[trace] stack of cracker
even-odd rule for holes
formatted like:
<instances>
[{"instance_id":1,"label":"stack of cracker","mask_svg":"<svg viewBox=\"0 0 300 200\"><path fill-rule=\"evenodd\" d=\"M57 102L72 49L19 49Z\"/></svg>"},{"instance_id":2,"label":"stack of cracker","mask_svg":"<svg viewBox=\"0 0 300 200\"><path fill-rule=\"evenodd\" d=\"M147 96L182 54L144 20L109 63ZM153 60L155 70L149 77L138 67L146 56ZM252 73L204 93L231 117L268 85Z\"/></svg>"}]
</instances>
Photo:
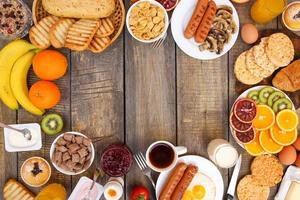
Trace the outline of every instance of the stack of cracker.
<instances>
[{"instance_id":1,"label":"stack of cracker","mask_svg":"<svg viewBox=\"0 0 300 200\"><path fill-rule=\"evenodd\" d=\"M276 156L270 155L262 155L257 157L253 161L251 165L251 175L245 175L239 183L237 189L237 195L239 200L267 200L270 192L270 187L272 187L279 183L282 179L283 173L283 168Z\"/></svg>"},{"instance_id":2,"label":"stack of cracker","mask_svg":"<svg viewBox=\"0 0 300 200\"><path fill-rule=\"evenodd\" d=\"M294 58L294 47L290 38L286 35L282 33L275 33L268 37L262 38L259 44L244 52L237 58L234 68L234 72L238 80L243 83L247 85L253 85L258 83L264 79L272 75L274 71L281 67L287 66Z\"/></svg>"}]
</instances>

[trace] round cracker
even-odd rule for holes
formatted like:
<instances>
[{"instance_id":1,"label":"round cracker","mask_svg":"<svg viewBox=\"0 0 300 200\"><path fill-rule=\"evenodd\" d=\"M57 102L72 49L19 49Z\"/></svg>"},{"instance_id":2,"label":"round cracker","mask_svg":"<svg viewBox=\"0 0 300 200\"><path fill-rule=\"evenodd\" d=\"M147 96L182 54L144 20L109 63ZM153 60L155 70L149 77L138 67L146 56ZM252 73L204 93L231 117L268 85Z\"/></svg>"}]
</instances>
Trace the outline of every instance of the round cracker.
<instances>
[{"instance_id":1,"label":"round cracker","mask_svg":"<svg viewBox=\"0 0 300 200\"><path fill-rule=\"evenodd\" d=\"M282 179L283 173L283 167L280 163L277 157L276 157L272 155L263 155L256 157L253 161L251 165L251 172L258 184L268 187L272 187L279 183Z\"/></svg>"},{"instance_id":2,"label":"round cracker","mask_svg":"<svg viewBox=\"0 0 300 200\"><path fill-rule=\"evenodd\" d=\"M267 37L263 38L262 37L260 44L253 47L253 53L254 59L256 64L268 71L270 71L274 72L278 67L271 62L268 57L265 51L265 48L267 44Z\"/></svg>"},{"instance_id":3,"label":"round cracker","mask_svg":"<svg viewBox=\"0 0 300 200\"><path fill-rule=\"evenodd\" d=\"M253 48L252 48L248 50L246 54L246 64L247 68L250 72L252 74L255 76L263 78L269 77L273 72L273 70L267 70L259 66L255 61L253 54Z\"/></svg>"},{"instance_id":4,"label":"round cracker","mask_svg":"<svg viewBox=\"0 0 300 200\"><path fill-rule=\"evenodd\" d=\"M247 68L246 63L246 52L242 52L244 53L240 54L235 63L234 69L234 73L235 73L237 79L241 82L248 85L253 85L259 83L263 78L255 76L252 74L250 72Z\"/></svg>"},{"instance_id":5,"label":"round cracker","mask_svg":"<svg viewBox=\"0 0 300 200\"><path fill-rule=\"evenodd\" d=\"M294 47L292 42L288 36L282 33L276 33L274 34L273 34L268 38L267 43L265 50L268 57L271 62L276 65L281 67L286 66L294 59Z\"/></svg>"},{"instance_id":6,"label":"round cracker","mask_svg":"<svg viewBox=\"0 0 300 200\"><path fill-rule=\"evenodd\" d=\"M267 187L258 185L256 182L255 178L251 175L247 175L243 178L242 178L237 187L237 195L239 200L267 200L270 192L270 189Z\"/></svg>"}]
</instances>

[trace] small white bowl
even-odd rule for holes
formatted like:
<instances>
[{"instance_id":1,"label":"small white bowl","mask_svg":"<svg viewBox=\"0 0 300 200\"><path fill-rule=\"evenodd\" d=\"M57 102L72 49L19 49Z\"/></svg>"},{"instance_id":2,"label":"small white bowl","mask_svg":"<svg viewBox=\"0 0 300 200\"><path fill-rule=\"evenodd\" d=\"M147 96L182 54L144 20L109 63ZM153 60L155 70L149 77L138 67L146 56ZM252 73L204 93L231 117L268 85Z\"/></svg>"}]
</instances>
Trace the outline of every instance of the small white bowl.
<instances>
[{"instance_id":1,"label":"small white bowl","mask_svg":"<svg viewBox=\"0 0 300 200\"><path fill-rule=\"evenodd\" d=\"M131 6L128 11L126 17L126 25L128 30L132 37L141 42L146 43L152 43L158 40L163 37L166 33L168 28L169 22L169 18L166 10L159 2L152 0L141 0L139 1L138 1L132 5ZM148 2L163 9L165 16L165 24L164 31L158 36L157 37L150 40L143 40L139 38L136 37L133 33L130 27L129 23L129 19L132 8L136 6L138 4L142 2Z\"/></svg>"},{"instance_id":2,"label":"small white bowl","mask_svg":"<svg viewBox=\"0 0 300 200\"><path fill-rule=\"evenodd\" d=\"M55 150L55 146L58 139L62 137L63 137L64 134L70 134L82 136L86 138L88 138L87 136L81 133L77 132L67 132L63 133L56 138L51 145L50 150L50 158L51 162L56 169L60 172L66 175L77 175L82 173L88 170L89 168L92 164L94 160L95 156L95 149L93 145L93 143L91 143L92 149L92 156L90 160L90 163L86 169L83 169L83 170L76 173L74 172L67 171L63 169L58 166L52 161L52 157Z\"/></svg>"}]
</instances>

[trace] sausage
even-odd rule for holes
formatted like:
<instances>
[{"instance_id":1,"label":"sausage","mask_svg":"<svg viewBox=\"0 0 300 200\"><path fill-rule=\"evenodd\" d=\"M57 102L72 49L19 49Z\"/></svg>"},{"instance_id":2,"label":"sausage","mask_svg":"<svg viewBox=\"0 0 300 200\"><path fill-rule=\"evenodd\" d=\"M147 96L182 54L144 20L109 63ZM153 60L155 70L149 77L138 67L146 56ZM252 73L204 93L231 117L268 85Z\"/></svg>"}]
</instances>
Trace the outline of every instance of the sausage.
<instances>
[{"instance_id":1,"label":"sausage","mask_svg":"<svg viewBox=\"0 0 300 200\"><path fill-rule=\"evenodd\" d=\"M195 9L194 10L193 14L184 32L184 34L185 38L189 39L193 37L194 36L201 21L208 5L209 0L198 0L198 2Z\"/></svg>"},{"instance_id":2,"label":"sausage","mask_svg":"<svg viewBox=\"0 0 300 200\"><path fill-rule=\"evenodd\" d=\"M214 1L210 1L208 5L208 7L197 30L195 36L195 40L196 42L202 44L200 43L204 42L211 28L212 22L213 24L214 19L217 9L217 7Z\"/></svg>"},{"instance_id":3,"label":"sausage","mask_svg":"<svg viewBox=\"0 0 300 200\"><path fill-rule=\"evenodd\" d=\"M181 200L184 193L188 187L189 185L192 181L194 177L198 171L198 167L193 165L189 165L185 171L183 176L178 184L175 189L170 199L171 200Z\"/></svg>"},{"instance_id":4,"label":"sausage","mask_svg":"<svg viewBox=\"0 0 300 200\"><path fill-rule=\"evenodd\" d=\"M185 170L187 169L187 165L184 163L179 163L175 168L169 177L169 178L164 187L159 197L159 200L170 200L170 198L175 188L181 179L184 174Z\"/></svg>"}]
</instances>

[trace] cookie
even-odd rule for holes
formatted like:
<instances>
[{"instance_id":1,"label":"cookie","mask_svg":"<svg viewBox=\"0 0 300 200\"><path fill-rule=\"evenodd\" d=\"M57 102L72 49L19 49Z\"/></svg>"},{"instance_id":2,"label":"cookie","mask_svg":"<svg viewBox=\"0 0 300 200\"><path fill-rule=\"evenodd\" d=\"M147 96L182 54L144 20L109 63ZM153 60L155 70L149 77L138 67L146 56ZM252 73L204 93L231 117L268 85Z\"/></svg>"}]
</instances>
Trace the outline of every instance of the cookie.
<instances>
[{"instance_id":1,"label":"cookie","mask_svg":"<svg viewBox=\"0 0 300 200\"><path fill-rule=\"evenodd\" d=\"M272 155L263 155L256 157L253 161L251 165L251 172L253 176L256 180L259 185L268 187L272 187L279 183L282 179L283 173L283 167L280 163L277 157L276 157Z\"/></svg>"},{"instance_id":2,"label":"cookie","mask_svg":"<svg viewBox=\"0 0 300 200\"><path fill-rule=\"evenodd\" d=\"M260 43L259 45L255 45L252 49L253 49L253 53L254 59L256 64L268 71L275 71L278 67L270 61L265 51L265 48L267 44L267 37L263 38L262 38Z\"/></svg>"},{"instance_id":3,"label":"cookie","mask_svg":"<svg viewBox=\"0 0 300 200\"><path fill-rule=\"evenodd\" d=\"M246 54L246 64L247 68L250 72L252 74L255 76L263 78L269 77L273 72L273 70L267 70L264 68L263 68L256 63L253 54L253 49L249 49Z\"/></svg>"},{"instance_id":4,"label":"cookie","mask_svg":"<svg viewBox=\"0 0 300 200\"><path fill-rule=\"evenodd\" d=\"M268 57L271 62L276 65L282 67L288 65L294 58L294 47L292 42L288 36L282 33L276 33L274 34L273 34L268 38L267 43L265 50Z\"/></svg>"},{"instance_id":5,"label":"cookie","mask_svg":"<svg viewBox=\"0 0 300 200\"><path fill-rule=\"evenodd\" d=\"M269 187L262 186L258 185L255 179L252 175L246 175L239 183L237 187L237 195L239 200L267 200L269 195L270 191Z\"/></svg>"},{"instance_id":6,"label":"cookie","mask_svg":"<svg viewBox=\"0 0 300 200\"><path fill-rule=\"evenodd\" d=\"M246 62L246 53L248 52L242 52L244 53L240 54L235 63L234 68L234 72L237 79L241 82L248 85L253 85L259 83L263 79L262 77L258 77L254 75L247 69Z\"/></svg>"}]
</instances>

